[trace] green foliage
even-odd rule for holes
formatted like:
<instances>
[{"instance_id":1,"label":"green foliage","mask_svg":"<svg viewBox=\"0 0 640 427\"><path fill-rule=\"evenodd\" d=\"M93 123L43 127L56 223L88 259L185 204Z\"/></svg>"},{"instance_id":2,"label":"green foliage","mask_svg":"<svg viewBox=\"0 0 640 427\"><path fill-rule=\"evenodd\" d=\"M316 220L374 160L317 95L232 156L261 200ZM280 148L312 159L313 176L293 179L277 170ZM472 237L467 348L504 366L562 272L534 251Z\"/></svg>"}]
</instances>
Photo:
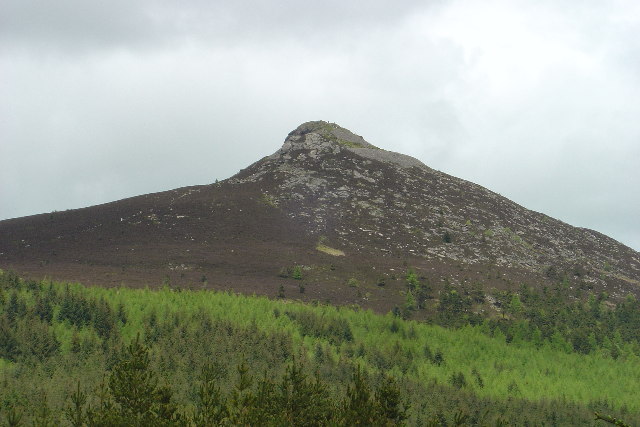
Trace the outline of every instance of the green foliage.
<instances>
[{"instance_id":1,"label":"green foliage","mask_svg":"<svg viewBox=\"0 0 640 427\"><path fill-rule=\"evenodd\" d=\"M58 420L54 416L51 410L48 405L46 396L41 396L38 403L39 406L37 408L33 418L33 425L40 427L55 427L59 425Z\"/></svg>"},{"instance_id":2,"label":"green foliage","mask_svg":"<svg viewBox=\"0 0 640 427\"><path fill-rule=\"evenodd\" d=\"M392 376L385 376L382 382L375 393L375 401L378 407L378 411L383 419L385 419L394 425L398 425L402 423L408 418L407 414L411 405L404 401L403 400L398 382Z\"/></svg>"},{"instance_id":3,"label":"green foliage","mask_svg":"<svg viewBox=\"0 0 640 427\"><path fill-rule=\"evenodd\" d=\"M177 414L177 409L172 402L172 392L169 386L159 386L156 372L150 369L149 349L141 343L140 336L136 337L122 352L108 379L108 395L96 410L88 409L86 417L89 425L130 425L134 426L153 425L171 425L181 417ZM80 395L79 386L74 398L72 394L72 402L74 406L67 413L69 418L79 421L83 417L80 403L85 399Z\"/></svg>"},{"instance_id":4,"label":"green foliage","mask_svg":"<svg viewBox=\"0 0 640 427\"><path fill-rule=\"evenodd\" d=\"M517 294L513 294L509 306L509 312L515 315L517 315L521 313L523 309L523 306L518 295Z\"/></svg>"},{"instance_id":5,"label":"green foliage","mask_svg":"<svg viewBox=\"0 0 640 427\"><path fill-rule=\"evenodd\" d=\"M484 388L484 382L481 375L480 374L476 368L474 367L472 370L472 374L475 380L477 387L481 389Z\"/></svg>"},{"instance_id":6,"label":"green foliage","mask_svg":"<svg viewBox=\"0 0 640 427\"><path fill-rule=\"evenodd\" d=\"M342 420L343 425L360 425L365 426L374 425L374 420L378 419L377 409L370 388L365 380L364 375L359 365L353 373L352 383L347 390L347 395L341 409L343 413Z\"/></svg>"},{"instance_id":7,"label":"green foliage","mask_svg":"<svg viewBox=\"0 0 640 427\"><path fill-rule=\"evenodd\" d=\"M411 291L407 291L405 299L405 302L402 311L402 317L403 319L407 319L411 317L411 316L417 308L416 301Z\"/></svg>"},{"instance_id":8,"label":"green foliage","mask_svg":"<svg viewBox=\"0 0 640 427\"><path fill-rule=\"evenodd\" d=\"M347 426L400 425L407 419L408 405L402 400L397 382L392 377L385 377L376 391L372 390L361 367L357 366L352 375L352 381L347 390L346 396L340 408L342 413L340 417L341 425Z\"/></svg>"},{"instance_id":9,"label":"green foliage","mask_svg":"<svg viewBox=\"0 0 640 427\"><path fill-rule=\"evenodd\" d=\"M53 302L51 297L47 296L43 297L38 294L36 296L36 300L34 310L34 314L39 317L41 321L51 324L53 317Z\"/></svg>"},{"instance_id":10,"label":"green foliage","mask_svg":"<svg viewBox=\"0 0 640 427\"><path fill-rule=\"evenodd\" d=\"M88 421L85 406L87 402L87 394L82 391L81 392L80 383L78 380L76 391L70 395L71 405L65 409L64 413L67 420L73 427L82 427Z\"/></svg>"},{"instance_id":11,"label":"green foliage","mask_svg":"<svg viewBox=\"0 0 640 427\"><path fill-rule=\"evenodd\" d=\"M101 338L108 340L115 329L116 323L116 318L111 307L104 298L100 298L95 304L92 317L93 328Z\"/></svg>"},{"instance_id":12,"label":"green foliage","mask_svg":"<svg viewBox=\"0 0 640 427\"><path fill-rule=\"evenodd\" d=\"M602 414L601 414L597 412L595 414L595 419L597 420L601 420L614 425L621 427L632 427L628 424L627 424L623 421L611 416Z\"/></svg>"},{"instance_id":13,"label":"green foliage","mask_svg":"<svg viewBox=\"0 0 640 427\"><path fill-rule=\"evenodd\" d=\"M419 278L414 269L408 269L405 278L408 292L405 307L405 318L409 318L412 312L418 309L424 309L426 301L430 296L430 285L422 280L423 278ZM409 293L411 294L409 298Z\"/></svg>"},{"instance_id":14,"label":"green foliage","mask_svg":"<svg viewBox=\"0 0 640 427\"><path fill-rule=\"evenodd\" d=\"M640 304L633 298L628 298L611 308L604 303L608 297L605 293L588 295L585 301L577 300L570 294L568 285L561 281L550 291L537 292L525 285L521 286L519 293L500 292L495 295L499 305L507 316L502 319L493 319L489 321L490 329L499 328L506 338L507 342L532 342L537 349L546 344L560 351L588 354L603 352L614 358L632 353L640 357ZM458 319L458 325L469 322Z\"/></svg>"},{"instance_id":15,"label":"green foliage","mask_svg":"<svg viewBox=\"0 0 640 427\"><path fill-rule=\"evenodd\" d=\"M362 420L377 416L380 424L426 425L435 418L450 426L466 415L468 424L493 425L505 419L511 425L590 424L593 412L618 414L633 425L640 423L639 385L636 380L640 373L633 337L637 332L624 325L636 323L637 301L629 299L610 309L599 294L579 303L561 304L554 311L540 301L564 299L554 290L543 296L523 288L518 291L522 311L472 326L476 298L461 286L440 294L441 305L455 309L457 317L446 317L457 329L406 321L392 315L380 316L369 311L323 306L309 306L294 302L205 291L110 289L23 281L0 273L0 288L5 297L0 308L0 424L19 413L27 426L35 422L78 425L89 421L122 422L125 412L131 420L153 420L154 425L184 424L209 425L240 423L264 425L290 425L292 420L308 418L295 409L313 395L318 404L315 419L334 425L355 420L354 401L366 405ZM515 299L507 292L498 302L505 308ZM592 349L586 355L576 351L576 344L585 343ZM595 334L576 334L584 324ZM330 396L329 414L323 396ZM552 327L566 322L566 330ZM52 310L41 308L47 300ZM144 396L134 390L148 390Z\"/></svg>"},{"instance_id":16,"label":"green foliage","mask_svg":"<svg viewBox=\"0 0 640 427\"><path fill-rule=\"evenodd\" d=\"M327 387L320 379L318 375L311 381L304 372L301 365L295 363L295 359L292 364L288 366L285 374L276 391L276 402L284 422L288 425L302 426L325 425L333 416L331 411L333 406Z\"/></svg>"},{"instance_id":17,"label":"green foliage","mask_svg":"<svg viewBox=\"0 0 640 427\"><path fill-rule=\"evenodd\" d=\"M37 311L28 311L24 300L14 292L9 300L4 314L0 316L0 357L14 362L22 358L34 358L42 362L58 352L60 344L50 326L41 319Z\"/></svg>"},{"instance_id":18,"label":"green foliage","mask_svg":"<svg viewBox=\"0 0 640 427\"><path fill-rule=\"evenodd\" d=\"M349 324L345 319L337 318L327 318L323 316L319 316L313 312L309 311L286 311L285 315L294 322L299 325L299 329L302 336L309 336L326 339L332 344L337 345L343 342L349 342L353 340L353 334Z\"/></svg>"},{"instance_id":19,"label":"green foliage","mask_svg":"<svg viewBox=\"0 0 640 427\"><path fill-rule=\"evenodd\" d=\"M5 310L5 315L7 319L10 323L15 323L16 318L23 317L26 313L26 304L16 291L13 291L10 295L8 303Z\"/></svg>"},{"instance_id":20,"label":"green foliage","mask_svg":"<svg viewBox=\"0 0 640 427\"><path fill-rule=\"evenodd\" d=\"M213 363L206 363L202 370L202 378L198 390L196 408L193 417L196 425L216 425L221 423L228 415L224 399L218 382L221 377L220 367Z\"/></svg>"},{"instance_id":21,"label":"green foliage","mask_svg":"<svg viewBox=\"0 0 640 427\"><path fill-rule=\"evenodd\" d=\"M22 425L22 420L24 415L23 412L18 409L13 405L5 410L5 423L7 427L17 427Z\"/></svg>"},{"instance_id":22,"label":"green foliage","mask_svg":"<svg viewBox=\"0 0 640 427\"><path fill-rule=\"evenodd\" d=\"M58 314L58 320L62 322L67 321L72 325L80 328L89 324L92 318L92 306L90 301L83 296L71 292L69 288L66 288Z\"/></svg>"},{"instance_id":23,"label":"green foliage","mask_svg":"<svg viewBox=\"0 0 640 427\"><path fill-rule=\"evenodd\" d=\"M456 372L451 375L449 379L449 383L454 387L458 389L459 389L463 388L467 386L467 382L465 376L462 372Z\"/></svg>"},{"instance_id":24,"label":"green foliage","mask_svg":"<svg viewBox=\"0 0 640 427\"><path fill-rule=\"evenodd\" d=\"M282 267L279 271L279 272L278 276L282 278L291 278L295 280L301 280L303 279L302 266L298 265L296 265L292 267Z\"/></svg>"},{"instance_id":25,"label":"green foliage","mask_svg":"<svg viewBox=\"0 0 640 427\"><path fill-rule=\"evenodd\" d=\"M264 193L263 193L260 200L261 202L262 203L268 206L276 208L278 207L277 201L274 196Z\"/></svg>"},{"instance_id":26,"label":"green foliage","mask_svg":"<svg viewBox=\"0 0 640 427\"><path fill-rule=\"evenodd\" d=\"M215 383L218 377L212 365L205 366L201 383L198 392L198 400L194 411L179 415L171 404L172 390L168 387L157 387L154 371L150 369L147 350L136 337L110 376L108 392L97 410L87 407L88 395L81 391L79 382L75 392L70 396L71 404L65 411L65 417L72 426L95 425L113 426L182 425L257 425L263 426L388 425L398 425L407 419L408 406L402 402L399 388L394 379L388 378L373 392L359 367L354 371L352 384L347 387L346 396L342 401L332 398L326 383L321 380L318 374L312 379L304 372L304 368L294 360L287 368L278 385L265 376L256 383L246 362L242 361L237 367L237 381L229 393L223 393Z\"/></svg>"},{"instance_id":27,"label":"green foliage","mask_svg":"<svg viewBox=\"0 0 640 427\"><path fill-rule=\"evenodd\" d=\"M439 350L433 355L433 358L431 359L432 363L438 366L442 365L443 364L445 360L444 359L443 353Z\"/></svg>"},{"instance_id":28,"label":"green foliage","mask_svg":"<svg viewBox=\"0 0 640 427\"><path fill-rule=\"evenodd\" d=\"M302 267L298 265L295 265L292 270L291 277L296 280L302 280L303 277L302 272Z\"/></svg>"},{"instance_id":29,"label":"green foliage","mask_svg":"<svg viewBox=\"0 0 640 427\"><path fill-rule=\"evenodd\" d=\"M409 269L406 274L406 278L407 286L410 290L414 290L418 287L419 283L418 277L414 270L413 269Z\"/></svg>"},{"instance_id":30,"label":"green foliage","mask_svg":"<svg viewBox=\"0 0 640 427\"><path fill-rule=\"evenodd\" d=\"M6 314L0 317L0 357L11 361L15 361L19 354L19 345L18 340L16 337L16 333L12 327L9 317Z\"/></svg>"},{"instance_id":31,"label":"green foliage","mask_svg":"<svg viewBox=\"0 0 640 427\"><path fill-rule=\"evenodd\" d=\"M114 368L108 383L110 391L113 396L115 403L119 405L120 411L124 416L143 417L147 415L152 409L154 395L157 391L157 380L149 368L150 361L149 360L148 349L143 346L138 335L134 341L129 345L123 353L119 362Z\"/></svg>"},{"instance_id":32,"label":"green foliage","mask_svg":"<svg viewBox=\"0 0 640 427\"><path fill-rule=\"evenodd\" d=\"M36 318L32 317L23 319L17 322L16 335L18 338L18 349L19 353L22 357L29 358L33 357L40 361L44 361L58 352L60 344L55 335L55 332L51 331L48 325Z\"/></svg>"},{"instance_id":33,"label":"green foliage","mask_svg":"<svg viewBox=\"0 0 640 427\"><path fill-rule=\"evenodd\" d=\"M440 324L444 326L460 326L469 323L471 317L470 312L472 305L472 300L470 296L463 295L457 290L448 285L447 285L441 293L440 296L440 300L437 311L437 319Z\"/></svg>"}]
</instances>

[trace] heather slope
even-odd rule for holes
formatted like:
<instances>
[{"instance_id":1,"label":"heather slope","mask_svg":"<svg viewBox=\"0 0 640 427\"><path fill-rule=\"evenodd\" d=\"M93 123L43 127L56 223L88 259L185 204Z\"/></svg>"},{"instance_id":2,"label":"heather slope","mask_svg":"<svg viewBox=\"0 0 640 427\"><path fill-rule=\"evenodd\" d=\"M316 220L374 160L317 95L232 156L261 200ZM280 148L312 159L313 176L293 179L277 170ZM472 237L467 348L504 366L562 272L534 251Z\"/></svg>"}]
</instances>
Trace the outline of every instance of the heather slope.
<instances>
[{"instance_id":1,"label":"heather slope","mask_svg":"<svg viewBox=\"0 0 640 427\"><path fill-rule=\"evenodd\" d=\"M0 266L37 279L48 277L101 285L154 286L162 282L188 287L223 289L274 296L282 285L287 293L296 292L300 283L282 278L280 272L301 265L306 292L301 299L365 306L384 313L405 302L405 285L398 277L409 265L431 283L436 300L446 283L460 289L478 284L486 291L512 289L524 284L540 289L566 279L571 287L594 293L606 292L613 301L621 301L627 294L638 294L640 279L640 255L635 251L595 231L580 229L527 209L480 186L434 170L408 156L379 149L361 137L337 125L321 121L304 123L288 135L280 149L226 180L209 185L184 188L127 199L89 208L0 221ZM352 278L360 284L357 288L347 285Z\"/></svg>"}]
</instances>

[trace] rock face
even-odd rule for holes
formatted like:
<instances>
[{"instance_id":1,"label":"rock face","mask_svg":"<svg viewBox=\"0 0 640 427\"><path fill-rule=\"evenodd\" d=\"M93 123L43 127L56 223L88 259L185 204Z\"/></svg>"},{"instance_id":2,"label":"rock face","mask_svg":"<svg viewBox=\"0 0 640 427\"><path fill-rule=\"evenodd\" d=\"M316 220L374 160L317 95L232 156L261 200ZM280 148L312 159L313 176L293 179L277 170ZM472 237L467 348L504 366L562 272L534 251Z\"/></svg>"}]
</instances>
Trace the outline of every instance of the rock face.
<instances>
[{"instance_id":1,"label":"rock face","mask_svg":"<svg viewBox=\"0 0 640 427\"><path fill-rule=\"evenodd\" d=\"M333 242L347 253L357 253L372 257L417 257L422 260L439 262L443 265L454 263L465 269L489 271L485 277L491 277L491 271L508 270L513 282L520 281L525 283L560 280L564 277L576 279L584 289L605 289L617 296L636 291L640 274L640 257L638 253L597 232L573 227L542 214L528 210L482 187L431 169L412 157L379 149L353 133L334 124L323 122L307 122L291 132L280 150L229 181L234 185L263 182L267 177L272 180L262 189L272 202L286 212L291 219L303 224L308 234ZM455 273L448 279L459 284L469 281Z\"/></svg>"},{"instance_id":2,"label":"rock face","mask_svg":"<svg viewBox=\"0 0 640 427\"><path fill-rule=\"evenodd\" d=\"M415 158L398 153L382 150L366 141L360 136L354 134L350 131L335 124L322 121L312 121L303 124L289 134L280 150L269 158L276 159L291 160L297 150L308 150L308 155L312 158L317 159L323 154L331 153L336 154L343 150L347 150L356 153L360 156L375 160L393 163L406 168L415 166L427 168L424 164Z\"/></svg>"},{"instance_id":3,"label":"rock face","mask_svg":"<svg viewBox=\"0 0 640 427\"><path fill-rule=\"evenodd\" d=\"M123 200L102 206L0 222L0 266L38 277L45 275L100 284L154 284L169 279L173 284L207 286L274 295L280 283L296 291L297 282L277 277L280 271L294 265L303 265L305 292L295 297L361 304L385 311L402 299L403 282L397 279L411 266L437 286L445 281L453 286L516 287L523 283L545 287L566 278L571 286L592 292L605 290L615 298L638 292L640 281L640 254L595 231L576 228L520 206L480 186L434 170L412 157L379 149L361 137L337 125L321 121L303 123L288 135L280 149L225 181L207 186L191 187ZM344 284L353 277L362 285L353 290ZM384 287L376 286L381 277L389 279Z\"/></svg>"}]
</instances>

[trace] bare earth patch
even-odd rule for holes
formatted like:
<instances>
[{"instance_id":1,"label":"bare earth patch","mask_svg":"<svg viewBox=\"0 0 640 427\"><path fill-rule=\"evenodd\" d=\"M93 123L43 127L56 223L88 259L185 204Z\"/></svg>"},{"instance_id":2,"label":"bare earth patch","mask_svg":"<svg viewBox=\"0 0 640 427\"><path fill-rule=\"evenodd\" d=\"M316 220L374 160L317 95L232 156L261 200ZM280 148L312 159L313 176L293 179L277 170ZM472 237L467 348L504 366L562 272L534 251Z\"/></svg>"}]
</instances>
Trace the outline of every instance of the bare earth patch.
<instances>
[{"instance_id":1,"label":"bare earth patch","mask_svg":"<svg viewBox=\"0 0 640 427\"><path fill-rule=\"evenodd\" d=\"M333 256L345 256L345 253L341 250L333 248L327 246L322 244L318 244L316 247L317 250Z\"/></svg>"}]
</instances>

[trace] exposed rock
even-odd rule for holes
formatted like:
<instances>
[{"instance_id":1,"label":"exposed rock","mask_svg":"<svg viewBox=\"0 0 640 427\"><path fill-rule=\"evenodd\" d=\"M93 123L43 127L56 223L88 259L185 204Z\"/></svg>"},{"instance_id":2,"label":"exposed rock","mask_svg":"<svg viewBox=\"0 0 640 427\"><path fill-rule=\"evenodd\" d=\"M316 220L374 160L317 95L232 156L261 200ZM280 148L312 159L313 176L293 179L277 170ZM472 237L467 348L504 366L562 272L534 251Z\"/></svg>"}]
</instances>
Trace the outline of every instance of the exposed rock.
<instances>
[{"instance_id":1,"label":"exposed rock","mask_svg":"<svg viewBox=\"0 0 640 427\"><path fill-rule=\"evenodd\" d=\"M640 274L640 254L601 233L574 227L523 207L480 186L431 169L418 160L408 156L379 149L361 137L335 124L316 121L302 124L288 135L280 149L223 182L147 195L89 208L16 219L0 222L0 266L28 274L116 285L161 283L166 274L179 283L195 283L206 274L208 286L269 294L268 289L277 289L279 268L294 265L307 265L306 277L318 286L315 295L308 285L304 298L325 299L338 292L344 303L355 302L387 310L403 296L390 285L368 289L374 296L363 301L343 292L345 280L355 276L364 284L378 280L381 270L393 275L411 265L436 283L446 280L455 287L479 283L486 287L510 287L525 283L535 286L546 286L567 278L579 288L591 291L605 290L618 299L629 293L639 294Z\"/></svg>"}]
</instances>

